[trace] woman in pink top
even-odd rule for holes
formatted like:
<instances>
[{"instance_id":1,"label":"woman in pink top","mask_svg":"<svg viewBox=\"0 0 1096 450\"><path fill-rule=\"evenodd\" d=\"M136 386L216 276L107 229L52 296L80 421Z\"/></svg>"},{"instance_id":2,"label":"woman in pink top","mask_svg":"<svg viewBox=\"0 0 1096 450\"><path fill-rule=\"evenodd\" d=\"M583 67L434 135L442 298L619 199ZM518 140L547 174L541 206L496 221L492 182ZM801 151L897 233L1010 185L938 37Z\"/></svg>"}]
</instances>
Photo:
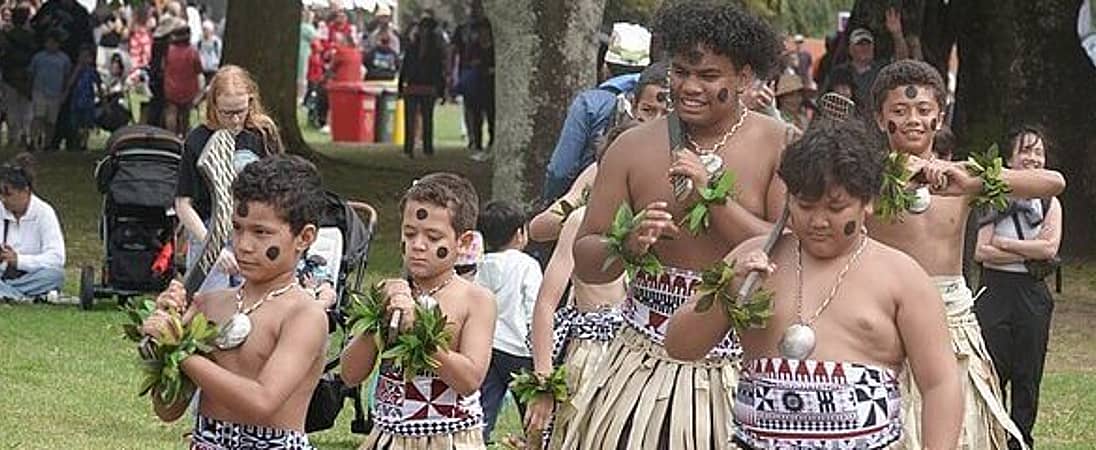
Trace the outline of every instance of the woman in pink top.
<instances>
[{"instance_id":1,"label":"woman in pink top","mask_svg":"<svg viewBox=\"0 0 1096 450\"><path fill-rule=\"evenodd\" d=\"M151 58L152 37L149 30L155 26L155 19L149 16L146 9L139 9L135 15L134 22L129 35L129 52L133 70L137 70L148 66Z\"/></svg>"}]
</instances>

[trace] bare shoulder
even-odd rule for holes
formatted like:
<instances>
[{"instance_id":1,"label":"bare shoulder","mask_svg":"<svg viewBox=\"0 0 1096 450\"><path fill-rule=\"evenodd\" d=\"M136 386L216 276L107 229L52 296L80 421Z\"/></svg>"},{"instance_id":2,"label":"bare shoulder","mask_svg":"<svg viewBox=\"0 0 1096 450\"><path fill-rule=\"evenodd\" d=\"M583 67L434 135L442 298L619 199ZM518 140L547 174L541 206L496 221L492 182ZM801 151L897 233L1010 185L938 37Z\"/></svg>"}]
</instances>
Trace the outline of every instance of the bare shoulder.
<instances>
[{"instance_id":1,"label":"bare shoulder","mask_svg":"<svg viewBox=\"0 0 1096 450\"><path fill-rule=\"evenodd\" d=\"M763 147L773 153L779 155L782 151L787 143L790 143L799 132L796 128L782 121L764 114L753 112L751 111L748 117L751 124L761 141L762 142L772 143L773 145Z\"/></svg>"},{"instance_id":2,"label":"bare shoulder","mask_svg":"<svg viewBox=\"0 0 1096 450\"><path fill-rule=\"evenodd\" d=\"M473 311L489 305L491 312L495 307L495 301L494 294L488 289L475 283L469 282L463 279L457 279L456 283L459 290L459 297L463 299L464 303Z\"/></svg>"},{"instance_id":3,"label":"bare shoulder","mask_svg":"<svg viewBox=\"0 0 1096 450\"><path fill-rule=\"evenodd\" d=\"M291 306L288 310L286 320L295 323L306 323L319 326L318 329L325 330L326 335L327 320L325 308L322 302L316 301L314 297L302 289L294 289L293 291L286 293L286 300Z\"/></svg>"},{"instance_id":4,"label":"bare shoulder","mask_svg":"<svg viewBox=\"0 0 1096 450\"><path fill-rule=\"evenodd\" d=\"M874 239L870 239L870 251L865 255L871 266L886 273L893 274L895 279L905 286L922 281L928 282L930 279L928 274L915 259L906 253Z\"/></svg>"},{"instance_id":5,"label":"bare shoulder","mask_svg":"<svg viewBox=\"0 0 1096 450\"><path fill-rule=\"evenodd\" d=\"M629 162L643 159L633 157L639 152L651 152L662 147L658 143L668 141L666 118L660 118L634 127L623 132L612 142L606 152L604 159L613 161L617 164L622 164L630 165Z\"/></svg>"}]
</instances>

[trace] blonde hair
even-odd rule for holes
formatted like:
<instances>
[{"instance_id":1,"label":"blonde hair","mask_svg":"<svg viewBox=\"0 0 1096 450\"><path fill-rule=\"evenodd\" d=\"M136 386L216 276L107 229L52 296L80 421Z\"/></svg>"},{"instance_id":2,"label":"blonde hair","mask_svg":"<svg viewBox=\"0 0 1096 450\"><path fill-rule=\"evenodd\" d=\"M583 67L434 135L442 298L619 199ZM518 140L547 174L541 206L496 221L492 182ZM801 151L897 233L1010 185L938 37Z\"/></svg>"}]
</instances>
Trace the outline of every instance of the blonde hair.
<instances>
[{"instance_id":1,"label":"blonde hair","mask_svg":"<svg viewBox=\"0 0 1096 450\"><path fill-rule=\"evenodd\" d=\"M269 155L283 153L284 146L281 140L277 125L264 109L257 84L247 70L235 65L224 65L219 69L211 80L207 98L208 102L206 109L205 125L213 129L226 128L227 124L223 123L219 117L217 101L219 96L230 93L241 93L248 96L248 111L244 125L244 129L250 129L259 133L262 140L265 152Z\"/></svg>"}]
</instances>

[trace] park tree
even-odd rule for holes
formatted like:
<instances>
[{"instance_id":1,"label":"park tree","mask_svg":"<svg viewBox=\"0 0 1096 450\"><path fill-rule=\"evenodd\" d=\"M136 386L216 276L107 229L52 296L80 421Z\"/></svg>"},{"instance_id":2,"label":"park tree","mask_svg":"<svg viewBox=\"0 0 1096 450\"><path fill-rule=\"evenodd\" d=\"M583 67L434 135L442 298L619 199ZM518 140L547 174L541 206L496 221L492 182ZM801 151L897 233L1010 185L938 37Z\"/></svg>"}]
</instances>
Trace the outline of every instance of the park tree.
<instances>
[{"instance_id":1,"label":"park tree","mask_svg":"<svg viewBox=\"0 0 1096 450\"><path fill-rule=\"evenodd\" d=\"M278 125L287 151L311 157L313 151L303 139L297 116L297 89L296 84L301 14L302 10L300 0L233 0L228 3L224 41L223 63L239 65L247 69L257 80L264 104L271 116Z\"/></svg>"},{"instance_id":2,"label":"park tree","mask_svg":"<svg viewBox=\"0 0 1096 450\"><path fill-rule=\"evenodd\" d=\"M556 142L567 108L575 94L596 84L597 31L601 22L605 0L565 1L517 0L484 0L484 10L492 25L496 62L496 133L493 150L494 173L492 191L493 197L527 202L537 197L543 186L544 170Z\"/></svg>"}]
</instances>

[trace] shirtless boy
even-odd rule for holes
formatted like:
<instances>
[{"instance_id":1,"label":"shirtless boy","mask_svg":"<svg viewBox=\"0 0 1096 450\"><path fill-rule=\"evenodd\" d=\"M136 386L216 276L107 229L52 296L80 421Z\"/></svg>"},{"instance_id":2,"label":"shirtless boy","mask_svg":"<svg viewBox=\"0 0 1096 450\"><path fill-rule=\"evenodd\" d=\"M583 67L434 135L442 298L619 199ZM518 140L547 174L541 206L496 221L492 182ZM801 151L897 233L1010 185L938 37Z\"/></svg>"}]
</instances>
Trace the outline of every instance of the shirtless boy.
<instances>
[{"instance_id":1,"label":"shirtless boy","mask_svg":"<svg viewBox=\"0 0 1096 450\"><path fill-rule=\"evenodd\" d=\"M731 252L726 261L735 263L736 275L732 293L752 269L767 275L762 287L773 292L773 315L763 328L738 330L744 352L742 376L735 394L735 443L742 448L789 449L886 448L900 441L903 430L898 375L908 360L924 399L923 424L925 449L952 449L958 436L962 407L959 384L941 304L923 300L939 297L927 274L911 258L868 237L863 227L882 182L882 158L864 125L849 123L815 123L803 137L786 150L779 170L790 194L788 225L792 232L778 240L770 259L762 250L765 237L752 238ZM670 356L690 361L703 357L732 327L722 303L703 312L695 311L695 298L672 317L665 341Z\"/></svg>"},{"instance_id":2,"label":"shirtless boy","mask_svg":"<svg viewBox=\"0 0 1096 450\"><path fill-rule=\"evenodd\" d=\"M242 343L229 340L217 344L219 349L209 356L192 355L181 362L180 368L200 389L198 416L193 430L191 448L200 450L250 448L312 449L304 432L305 415L316 383L322 370L327 328L324 305L297 284L295 269L301 255L315 239L323 192L318 172L312 164L296 156L275 156L252 163L240 173L233 185L234 212L233 223L234 254L245 282L240 288L196 295L185 317L199 311L216 324L246 320L252 325ZM186 301L182 283L174 282L157 300L158 309L143 326L146 334L157 338L168 317L167 309L183 310ZM154 404L157 414L166 421L176 420L184 411L186 406Z\"/></svg>"},{"instance_id":3,"label":"shirtless boy","mask_svg":"<svg viewBox=\"0 0 1096 450\"><path fill-rule=\"evenodd\" d=\"M952 162L936 159L932 150L935 131L941 127L946 90L941 77L933 67L920 61L900 60L880 70L872 89L872 96L875 100L874 116L878 127L888 136L891 150L910 155L909 167L916 180L923 180L931 192L927 208L918 213L911 210L894 221L872 218L868 222L870 236L908 254L932 277L942 297L964 388L965 414L959 448L999 449L1007 447L1005 431L1020 439L1019 433L1000 401L1000 390L993 366L972 307L974 299L962 276L962 257L965 226L971 209L970 204L983 190L983 180L969 173L963 162ZM1065 187L1064 178L1057 172L1045 169L1019 170L1004 169L1001 177L1016 198L1046 198L1059 194ZM910 396L906 422L910 448L920 448L917 421L921 416L915 390L908 388ZM935 297L925 297L924 302L935 301Z\"/></svg>"},{"instance_id":4,"label":"shirtless boy","mask_svg":"<svg viewBox=\"0 0 1096 450\"><path fill-rule=\"evenodd\" d=\"M585 283L604 284L620 277L624 269L619 260L603 268L612 248L606 236L617 208L625 203L644 217L624 239L624 256L632 260L654 251L666 268L659 277L641 273L633 281L623 307L626 324L609 344L608 357L592 379L597 380L582 387L572 402L587 405L583 410L557 416L557 426L566 428L566 440L552 443L565 448L723 448L730 437L730 394L736 379L735 363L740 351L730 336L700 363L684 362L669 358L662 347L666 319L688 299L699 278L699 271L718 261L741 241L766 232L780 213L786 193L774 173L788 134L783 123L748 111L739 98L757 74L769 73L782 47L771 27L734 4L682 1L661 11L657 27L671 58L670 85L676 116L681 120L687 150L671 152L667 119L655 120L622 134L609 148L599 169L574 249L576 276ZM701 162L698 154L718 154L725 169L737 175L737 197L712 205L710 226L693 234L675 224L697 200L696 187L707 187L712 176ZM694 187L685 200L677 201L670 178L687 177Z\"/></svg>"},{"instance_id":5,"label":"shirtless boy","mask_svg":"<svg viewBox=\"0 0 1096 450\"><path fill-rule=\"evenodd\" d=\"M456 275L454 267L459 250L471 247L477 218L478 197L469 180L450 173L435 173L422 178L405 193L402 202L401 244L404 266L410 280L390 279L382 281L388 312L401 311L404 328L414 322L415 303L436 303L447 318L453 337L449 349L431 355L441 363L434 373L419 373L410 381L404 381L403 373L391 364L381 360L379 382L374 390L376 427L360 448L365 449L466 449L485 448L481 429L484 425L479 390L490 362L496 315L495 301L490 291ZM378 355L373 335L356 336L341 358L343 380L350 386L358 385L372 372Z\"/></svg>"}]
</instances>

